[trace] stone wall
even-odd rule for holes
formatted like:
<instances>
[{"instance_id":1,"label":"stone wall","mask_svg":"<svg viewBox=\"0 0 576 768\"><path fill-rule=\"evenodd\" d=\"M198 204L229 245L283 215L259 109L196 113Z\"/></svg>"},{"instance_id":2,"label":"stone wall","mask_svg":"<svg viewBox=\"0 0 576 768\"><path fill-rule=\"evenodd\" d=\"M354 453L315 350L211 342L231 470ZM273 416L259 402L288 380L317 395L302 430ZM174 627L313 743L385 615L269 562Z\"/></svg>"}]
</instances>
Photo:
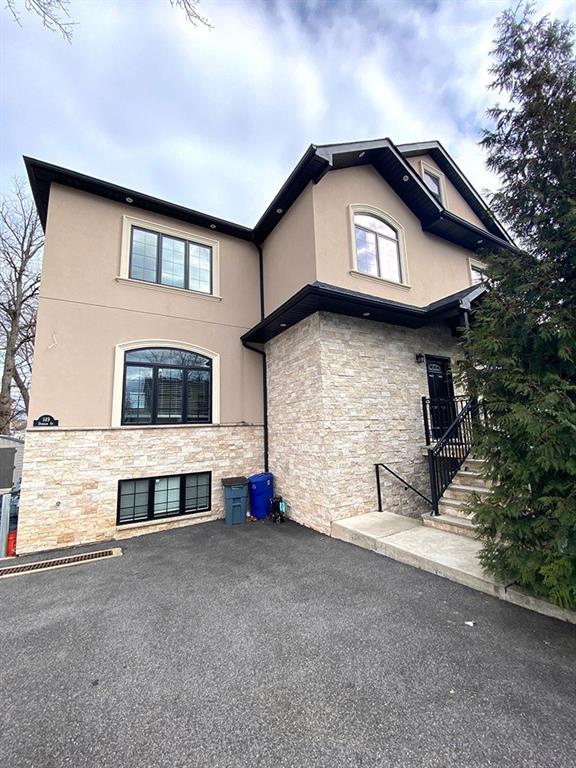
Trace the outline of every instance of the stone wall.
<instances>
[{"instance_id":1,"label":"stone wall","mask_svg":"<svg viewBox=\"0 0 576 768\"><path fill-rule=\"evenodd\" d=\"M27 432L17 543L17 554L125 537L194 523L223 516L223 498L221 479L228 476L248 475L263 470L263 428L257 425L215 425L202 427L160 427L31 431ZM193 472L212 471L212 504L209 513L116 527L118 480Z\"/></svg>"},{"instance_id":2,"label":"stone wall","mask_svg":"<svg viewBox=\"0 0 576 768\"><path fill-rule=\"evenodd\" d=\"M287 498L291 518L328 534L332 520L376 510L377 506L374 464L383 461L424 493L430 494L426 460L421 450L425 442L421 410L421 397L428 394L426 366L415 361L416 352L457 358L457 343L446 326L411 329L325 313L317 313L267 343L268 402L270 433L270 469L275 474L277 488ZM383 510L415 517L430 508L412 492L404 490L400 482L382 471Z\"/></svg>"}]
</instances>

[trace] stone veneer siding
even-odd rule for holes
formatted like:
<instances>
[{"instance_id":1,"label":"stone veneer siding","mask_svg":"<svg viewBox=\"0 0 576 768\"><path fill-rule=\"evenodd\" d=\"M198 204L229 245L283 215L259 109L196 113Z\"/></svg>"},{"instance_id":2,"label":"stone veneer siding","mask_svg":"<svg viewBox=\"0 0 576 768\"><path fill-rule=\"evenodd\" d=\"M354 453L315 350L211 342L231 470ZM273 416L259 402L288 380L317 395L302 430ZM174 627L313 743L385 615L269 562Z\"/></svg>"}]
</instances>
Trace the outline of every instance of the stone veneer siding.
<instances>
[{"instance_id":1,"label":"stone veneer siding","mask_svg":"<svg viewBox=\"0 0 576 768\"><path fill-rule=\"evenodd\" d=\"M148 427L105 429L53 429L27 432L17 543L18 554L86 543L116 539L173 528L222 517L224 513L221 479L225 477L251 474L263 470L263 428L257 425L216 425L203 427ZM209 512L157 521L116 526L118 480L199 472L212 471L212 504Z\"/></svg>"},{"instance_id":2,"label":"stone veneer siding","mask_svg":"<svg viewBox=\"0 0 576 768\"><path fill-rule=\"evenodd\" d=\"M426 460L421 449L425 442L420 398L428 393L426 366L415 361L416 352L456 358L458 353L457 341L446 326L411 329L326 313L316 313L267 343L268 411L270 438L270 468L276 478L276 491L286 497L290 517L298 522L328 534L333 520L377 510L374 463L384 462L428 496L430 487ZM382 470L383 510L413 516L429 510L428 505L389 474Z\"/></svg>"}]
</instances>

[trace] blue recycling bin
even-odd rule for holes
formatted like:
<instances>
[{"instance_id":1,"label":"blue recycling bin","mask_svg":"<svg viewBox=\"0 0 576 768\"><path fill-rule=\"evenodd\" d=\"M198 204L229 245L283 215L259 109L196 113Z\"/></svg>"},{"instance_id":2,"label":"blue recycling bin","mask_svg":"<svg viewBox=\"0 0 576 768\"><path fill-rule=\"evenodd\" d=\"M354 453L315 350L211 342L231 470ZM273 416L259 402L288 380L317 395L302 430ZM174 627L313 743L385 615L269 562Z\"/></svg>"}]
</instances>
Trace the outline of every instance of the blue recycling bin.
<instances>
[{"instance_id":1,"label":"blue recycling bin","mask_svg":"<svg viewBox=\"0 0 576 768\"><path fill-rule=\"evenodd\" d=\"M265 519L271 511L272 507L273 491L273 477L272 473L266 472L264 473L256 474L248 477L251 512L252 516L258 519Z\"/></svg>"},{"instance_id":2,"label":"blue recycling bin","mask_svg":"<svg viewBox=\"0 0 576 768\"><path fill-rule=\"evenodd\" d=\"M246 522L246 518L248 506L248 481L246 477L223 478L222 483L224 489L225 503L225 520L228 525L241 524Z\"/></svg>"}]
</instances>

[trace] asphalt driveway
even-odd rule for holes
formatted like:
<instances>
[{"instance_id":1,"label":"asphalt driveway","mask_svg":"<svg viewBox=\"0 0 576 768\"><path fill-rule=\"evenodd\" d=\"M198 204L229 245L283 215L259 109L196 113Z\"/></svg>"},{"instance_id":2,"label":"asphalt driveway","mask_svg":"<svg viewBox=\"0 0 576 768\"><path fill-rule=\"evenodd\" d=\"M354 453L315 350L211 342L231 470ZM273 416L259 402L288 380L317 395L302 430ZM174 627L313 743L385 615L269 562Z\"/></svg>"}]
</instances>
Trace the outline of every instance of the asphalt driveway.
<instances>
[{"instance_id":1,"label":"asphalt driveway","mask_svg":"<svg viewBox=\"0 0 576 768\"><path fill-rule=\"evenodd\" d=\"M573 768L576 763L576 628L516 607L289 523L279 527L264 523L229 528L218 522L123 541L124 556L75 567L0 580L0 762L7 768L73 768L290 767L388 766Z\"/></svg>"}]
</instances>

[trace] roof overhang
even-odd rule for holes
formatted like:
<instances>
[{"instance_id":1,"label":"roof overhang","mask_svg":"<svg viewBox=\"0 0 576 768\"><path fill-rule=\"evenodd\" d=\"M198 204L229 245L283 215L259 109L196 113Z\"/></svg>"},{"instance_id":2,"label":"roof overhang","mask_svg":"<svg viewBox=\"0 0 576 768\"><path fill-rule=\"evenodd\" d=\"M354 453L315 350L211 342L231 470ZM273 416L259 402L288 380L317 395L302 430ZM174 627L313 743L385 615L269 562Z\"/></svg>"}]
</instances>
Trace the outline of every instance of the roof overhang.
<instances>
[{"instance_id":1,"label":"roof overhang","mask_svg":"<svg viewBox=\"0 0 576 768\"><path fill-rule=\"evenodd\" d=\"M29 157L23 157L34 199L43 228L46 226L50 188L53 183L59 184L102 197L123 204L162 215L249 241L253 241L253 229L181 206L123 187Z\"/></svg>"},{"instance_id":2,"label":"roof overhang","mask_svg":"<svg viewBox=\"0 0 576 768\"><path fill-rule=\"evenodd\" d=\"M327 172L355 166L372 165L419 219L423 230L475 252L498 249L517 250L506 233L495 221L481 199L438 142L426 142L396 147L390 139L384 138L370 141L310 146L253 229L153 197L98 179L48 163L27 157L24 159L34 198L43 227L46 226L50 188L53 183L59 184L212 230L261 245L309 183L318 183ZM476 212L486 218L487 231L446 210L434 196L405 157L425 153L430 153L470 203Z\"/></svg>"},{"instance_id":3,"label":"roof overhang","mask_svg":"<svg viewBox=\"0 0 576 768\"><path fill-rule=\"evenodd\" d=\"M416 328L445 322L454 330L461 325L463 312L470 310L474 302L478 301L486 289L482 286L474 286L446 297L425 307L417 307L352 291L323 283L315 282L304 287L282 305L242 336L242 343L247 344L261 344L265 343L315 312L322 311L412 328Z\"/></svg>"},{"instance_id":4,"label":"roof overhang","mask_svg":"<svg viewBox=\"0 0 576 768\"><path fill-rule=\"evenodd\" d=\"M439 141L429 141L404 144L398 145L398 149L405 158L420 156L424 154L429 155L454 186L491 234L507 241L511 241L506 231L490 210L480 195Z\"/></svg>"},{"instance_id":5,"label":"roof overhang","mask_svg":"<svg viewBox=\"0 0 576 768\"><path fill-rule=\"evenodd\" d=\"M419 219L424 230L475 252L486 250L514 248L506 232L490 218L486 220L487 231L446 210L430 191L403 154L390 139L386 138L356 143L310 146L290 176L258 222L254 230L255 243L261 244L283 217L290 206L310 182L318 183L327 172L344 168L366 165L372 165ZM475 202L474 210L485 218L487 208L483 203ZM470 186L468 198L479 197Z\"/></svg>"}]
</instances>

